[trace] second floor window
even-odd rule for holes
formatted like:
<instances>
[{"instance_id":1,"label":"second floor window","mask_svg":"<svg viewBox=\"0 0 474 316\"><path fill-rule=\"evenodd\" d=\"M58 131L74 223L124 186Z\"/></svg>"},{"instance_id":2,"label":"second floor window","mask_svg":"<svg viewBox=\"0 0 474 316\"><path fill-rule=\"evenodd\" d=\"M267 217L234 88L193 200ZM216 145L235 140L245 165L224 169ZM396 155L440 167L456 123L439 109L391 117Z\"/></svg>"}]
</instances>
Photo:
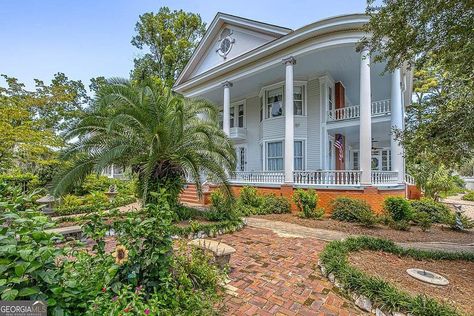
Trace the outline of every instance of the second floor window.
<instances>
[{"instance_id":1,"label":"second floor window","mask_svg":"<svg viewBox=\"0 0 474 316\"><path fill-rule=\"evenodd\" d=\"M276 89L270 90L266 92L266 118L277 117L283 115L283 90L282 88L278 88Z\"/></svg>"},{"instance_id":2,"label":"second floor window","mask_svg":"<svg viewBox=\"0 0 474 316\"><path fill-rule=\"evenodd\" d=\"M294 96L294 115L303 115L303 103L304 87L302 86L296 86L295 85L293 94Z\"/></svg>"}]
</instances>

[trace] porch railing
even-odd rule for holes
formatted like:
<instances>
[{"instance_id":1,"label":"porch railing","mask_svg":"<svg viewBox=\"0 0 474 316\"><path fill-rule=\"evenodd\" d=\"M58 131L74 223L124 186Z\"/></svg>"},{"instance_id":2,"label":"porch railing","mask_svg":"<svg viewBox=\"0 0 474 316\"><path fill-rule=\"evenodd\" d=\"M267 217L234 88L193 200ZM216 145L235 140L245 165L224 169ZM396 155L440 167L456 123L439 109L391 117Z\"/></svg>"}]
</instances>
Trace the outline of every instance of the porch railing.
<instances>
[{"instance_id":1,"label":"porch railing","mask_svg":"<svg viewBox=\"0 0 474 316\"><path fill-rule=\"evenodd\" d=\"M356 170L323 170L319 171L294 171L294 183L299 184L331 185L359 185L361 172Z\"/></svg>"},{"instance_id":2,"label":"porch railing","mask_svg":"<svg viewBox=\"0 0 474 316\"><path fill-rule=\"evenodd\" d=\"M355 105L353 106L345 107L332 110L328 111L327 115L328 117L328 121L337 121L351 119L360 117L360 105ZM375 101L371 103L371 115L374 116L389 114L390 112L390 98L385 100Z\"/></svg>"},{"instance_id":3,"label":"porch railing","mask_svg":"<svg viewBox=\"0 0 474 316\"><path fill-rule=\"evenodd\" d=\"M372 171L372 184L385 184L398 183L398 172L394 171Z\"/></svg>"},{"instance_id":4,"label":"porch railing","mask_svg":"<svg viewBox=\"0 0 474 316\"><path fill-rule=\"evenodd\" d=\"M230 180L234 182L240 182L261 183L284 183L284 172L260 171L237 171L234 175L230 177Z\"/></svg>"},{"instance_id":5,"label":"porch railing","mask_svg":"<svg viewBox=\"0 0 474 316\"><path fill-rule=\"evenodd\" d=\"M409 174L405 174L405 182L408 184L412 185L416 185L416 181L415 181L414 177Z\"/></svg>"}]
</instances>

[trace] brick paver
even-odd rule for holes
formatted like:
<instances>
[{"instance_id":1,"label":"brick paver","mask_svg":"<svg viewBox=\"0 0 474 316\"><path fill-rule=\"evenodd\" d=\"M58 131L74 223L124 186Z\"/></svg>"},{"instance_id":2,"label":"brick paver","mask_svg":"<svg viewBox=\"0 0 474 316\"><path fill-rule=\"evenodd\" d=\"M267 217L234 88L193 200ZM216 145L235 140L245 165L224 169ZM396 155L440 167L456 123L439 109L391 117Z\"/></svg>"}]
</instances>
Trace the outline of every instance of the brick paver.
<instances>
[{"instance_id":1,"label":"brick paver","mask_svg":"<svg viewBox=\"0 0 474 316\"><path fill-rule=\"evenodd\" d=\"M230 245L236 249L236 253L232 255L230 263L232 269L229 275L231 280L230 285L236 288L235 295L227 295L225 299L225 315L359 315L363 313L347 300L337 293L337 289L321 275L319 270L315 269L319 254L323 248L326 242L310 238L281 237L269 229L248 227L238 232L220 236L216 239Z\"/></svg>"}]
</instances>

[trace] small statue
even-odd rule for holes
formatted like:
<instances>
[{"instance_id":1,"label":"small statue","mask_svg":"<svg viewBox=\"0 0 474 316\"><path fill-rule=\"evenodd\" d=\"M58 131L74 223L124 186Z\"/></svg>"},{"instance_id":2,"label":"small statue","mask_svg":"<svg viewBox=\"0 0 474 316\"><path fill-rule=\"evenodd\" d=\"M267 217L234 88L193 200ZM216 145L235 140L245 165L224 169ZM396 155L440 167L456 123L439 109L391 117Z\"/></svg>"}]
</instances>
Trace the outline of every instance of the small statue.
<instances>
[{"instance_id":1,"label":"small statue","mask_svg":"<svg viewBox=\"0 0 474 316\"><path fill-rule=\"evenodd\" d=\"M113 184L109 186L109 192L111 193L115 193L116 191L116 186L117 185Z\"/></svg>"}]
</instances>

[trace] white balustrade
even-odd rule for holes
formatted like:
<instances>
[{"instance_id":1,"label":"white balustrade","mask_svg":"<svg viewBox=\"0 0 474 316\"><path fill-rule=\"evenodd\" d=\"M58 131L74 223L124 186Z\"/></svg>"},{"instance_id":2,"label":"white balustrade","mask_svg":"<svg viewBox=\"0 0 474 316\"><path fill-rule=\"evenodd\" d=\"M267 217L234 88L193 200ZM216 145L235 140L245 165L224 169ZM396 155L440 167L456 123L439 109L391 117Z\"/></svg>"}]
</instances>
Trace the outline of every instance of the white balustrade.
<instances>
[{"instance_id":1,"label":"white balustrade","mask_svg":"<svg viewBox=\"0 0 474 316\"><path fill-rule=\"evenodd\" d=\"M415 181L414 177L409 174L405 174L405 182L410 185L416 185L416 181Z\"/></svg>"},{"instance_id":2,"label":"white balustrade","mask_svg":"<svg viewBox=\"0 0 474 316\"><path fill-rule=\"evenodd\" d=\"M371 112L372 116L380 115L384 115L390 113L391 110L390 105L390 101L388 98L387 100L383 100L372 102L371 107Z\"/></svg>"},{"instance_id":3,"label":"white balustrade","mask_svg":"<svg viewBox=\"0 0 474 316\"><path fill-rule=\"evenodd\" d=\"M238 171L230 177L230 182L239 182L260 183L284 183L284 172L264 171Z\"/></svg>"},{"instance_id":4,"label":"white balustrade","mask_svg":"<svg viewBox=\"0 0 474 316\"><path fill-rule=\"evenodd\" d=\"M361 172L357 170L320 170L316 171L294 171L294 183L301 184L328 185L359 185Z\"/></svg>"},{"instance_id":5,"label":"white balustrade","mask_svg":"<svg viewBox=\"0 0 474 316\"><path fill-rule=\"evenodd\" d=\"M398 183L398 172L394 171L372 171L372 184L393 184Z\"/></svg>"},{"instance_id":6,"label":"white balustrade","mask_svg":"<svg viewBox=\"0 0 474 316\"><path fill-rule=\"evenodd\" d=\"M350 106L331 110L327 112L328 121L335 121L351 119L360 117L360 106L355 104L354 106ZM389 114L390 112L390 100L389 99L385 100L375 101L371 103L371 115L374 116Z\"/></svg>"}]
</instances>

